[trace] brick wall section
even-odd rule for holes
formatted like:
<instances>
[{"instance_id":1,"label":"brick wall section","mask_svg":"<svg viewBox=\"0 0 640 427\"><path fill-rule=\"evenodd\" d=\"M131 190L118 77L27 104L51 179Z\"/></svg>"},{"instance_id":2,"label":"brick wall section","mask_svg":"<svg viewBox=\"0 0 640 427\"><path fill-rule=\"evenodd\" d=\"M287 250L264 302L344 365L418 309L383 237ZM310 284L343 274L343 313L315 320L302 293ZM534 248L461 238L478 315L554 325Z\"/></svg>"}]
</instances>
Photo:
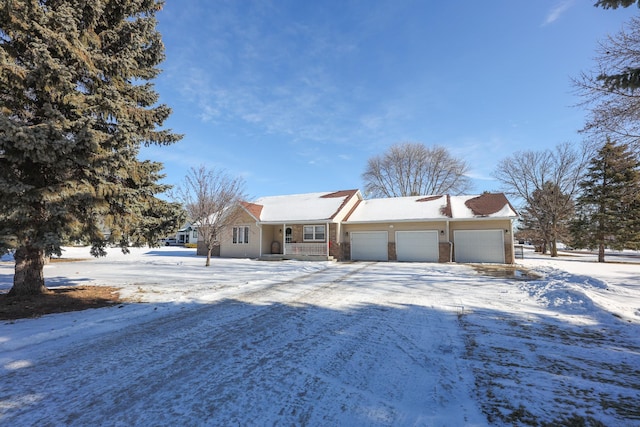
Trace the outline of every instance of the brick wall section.
<instances>
[{"instance_id":1,"label":"brick wall section","mask_svg":"<svg viewBox=\"0 0 640 427\"><path fill-rule=\"evenodd\" d=\"M351 260L350 251L351 250L350 246L350 242L345 242L341 244L341 253L342 255L340 260L343 261L349 261Z\"/></svg>"},{"instance_id":2,"label":"brick wall section","mask_svg":"<svg viewBox=\"0 0 640 427\"><path fill-rule=\"evenodd\" d=\"M331 223L329 225L329 229L328 233L329 241L334 242L338 241L337 240L337 224Z\"/></svg>"},{"instance_id":3,"label":"brick wall section","mask_svg":"<svg viewBox=\"0 0 640 427\"><path fill-rule=\"evenodd\" d=\"M344 259L343 254L343 248L341 243L336 243L332 241L330 244L329 253L329 255L338 261L342 261Z\"/></svg>"},{"instance_id":4,"label":"brick wall section","mask_svg":"<svg viewBox=\"0 0 640 427\"><path fill-rule=\"evenodd\" d=\"M329 231L328 235L330 244L329 247L329 256L331 256L338 261L342 260L342 253L341 244L337 243L337 224L333 223L329 223Z\"/></svg>"},{"instance_id":5,"label":"brick wall section","mask_svg":"<svg viewBox=\"0 0 640 427\"><path fill-rule=\"evenodd\" d=\"M513 250L513 245L510 243L505 243L505 263L509 264L513 264L515 262Z\"/></svg>"},{"instance_id":6,"label":"brick wall section","mask_svg":"<svg viewBox=\"0 0 640 427\"><path fill-rule=\"evenodd\" d=\"M452 252L452 244L449 242L442 242L440 243L439 244L439 257L438 262L442 263L451 262Z\"/></svg>"},{"instance_id":7,"label":"brick wall section","mask_svg":"<svg viewBox=\"0 0 640 427\"><path fill-rule=\"evenodd\" d=\"M388 242L388 257L389 261L396 261L397 259L396 245L395 242Z\"/></svg>"},{"instance_id":8,"label":"brick wall section","mask_svg":"<svg viewBox=\"0 0 640 427\"><path fill-rule=\"evenodd\" d=\"M303 226L298 224L294 225L287 225L287 228L291 228L292 230L292 238L291 242L294 243L302 243L303 241Z\"/></svg>"}]
</instances>

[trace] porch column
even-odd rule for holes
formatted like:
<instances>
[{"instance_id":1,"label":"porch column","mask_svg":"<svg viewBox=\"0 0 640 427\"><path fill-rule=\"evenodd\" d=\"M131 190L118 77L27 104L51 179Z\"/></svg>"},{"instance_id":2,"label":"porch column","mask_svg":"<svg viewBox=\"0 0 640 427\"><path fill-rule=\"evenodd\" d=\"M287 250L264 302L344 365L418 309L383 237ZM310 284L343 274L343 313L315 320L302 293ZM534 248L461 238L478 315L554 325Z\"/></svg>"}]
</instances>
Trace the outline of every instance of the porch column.
<instances>
[{"instance_id":1,"label":"porch column","mask_svg":"<svg viewBox=\"0 0 640 427\"><path fill-rule=\"evenodd\" d=\"M329 222L327 222L326 225L325 238L326 236L326 253L327 257L330 256L330 229Z\"/></svg>"},{"instance_id":2,"label":"porch column","mask_svg":"<svg viewBox=\"0 0 640 427\"><path fill-rule=\"evenodd\" d=\"M282 226L282 250L283 256L286 255L286 224L285 222Z\"/></svg>"}]
</instances>

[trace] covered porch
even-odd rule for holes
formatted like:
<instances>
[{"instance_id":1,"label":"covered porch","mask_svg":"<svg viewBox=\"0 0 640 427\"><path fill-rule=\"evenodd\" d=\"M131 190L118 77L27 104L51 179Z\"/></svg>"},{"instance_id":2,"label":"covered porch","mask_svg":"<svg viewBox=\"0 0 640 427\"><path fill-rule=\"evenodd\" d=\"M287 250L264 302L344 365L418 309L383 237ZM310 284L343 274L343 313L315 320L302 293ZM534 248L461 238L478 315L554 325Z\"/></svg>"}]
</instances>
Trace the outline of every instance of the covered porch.
<instances>
[{"instance_id":1,"label":"covered porch","mask_svg":"<svg viewBox=\"0 0 640 427\"><path fill-rule=\"evenodd\" d=\"M310 260L318 261L325 260L334 260L330 255L330 245L328 237L329 223L321 224L284 224L278 224L262 225L262 243L261 259L268 260L280 260L287 259Z\"/></svg>"}]
</instances>

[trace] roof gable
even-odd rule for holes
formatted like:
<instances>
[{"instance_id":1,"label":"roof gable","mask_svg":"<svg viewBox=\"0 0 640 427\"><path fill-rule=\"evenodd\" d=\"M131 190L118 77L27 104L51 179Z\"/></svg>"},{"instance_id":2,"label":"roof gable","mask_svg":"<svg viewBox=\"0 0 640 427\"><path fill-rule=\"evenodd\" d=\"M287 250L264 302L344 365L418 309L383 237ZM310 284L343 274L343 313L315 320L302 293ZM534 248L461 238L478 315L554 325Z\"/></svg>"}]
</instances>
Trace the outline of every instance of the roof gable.
<instances>
[{"instance_id":1,"label":"roof gable","mask_svg":"<svg viewBox=\"0 0 640 427\"><path fill-rule=\"evenodd\" d=\"M342 203L335 212L329 219L334 219L338 213L342 210L349 201L353 197L360 191L358 190L344 190L324 195L322 198L339 198L344 199ZM349 215L349 213L346 214Z\"/></svg>"},{"instance_id":2,"label":"roof gable","mask_svg":"<svg viewBox=\"0 0 640 427\"><path fill-rule=\"evenodd\" d=\"M246 202L241 202L241 204L248 213L257 221L259 221L263 207L263 206L258 204Z\"/></svg>"},{"instance_id":3,"label":"roof gable","mask_svg":"<svg viewBox=\"0 0 640 427\"><path fill-rule=\"evenodd\" d=\"M264 223L275 222L295 222L318 221L331 221L340 213L352 198L359 194L359 190L344 190L333 192L310 193L291 195L263 197L258 199L252 203L246 205L261 206L259 213L256 208L252 208L259 214L255 217Z\"/></svg>"}]
</instances>

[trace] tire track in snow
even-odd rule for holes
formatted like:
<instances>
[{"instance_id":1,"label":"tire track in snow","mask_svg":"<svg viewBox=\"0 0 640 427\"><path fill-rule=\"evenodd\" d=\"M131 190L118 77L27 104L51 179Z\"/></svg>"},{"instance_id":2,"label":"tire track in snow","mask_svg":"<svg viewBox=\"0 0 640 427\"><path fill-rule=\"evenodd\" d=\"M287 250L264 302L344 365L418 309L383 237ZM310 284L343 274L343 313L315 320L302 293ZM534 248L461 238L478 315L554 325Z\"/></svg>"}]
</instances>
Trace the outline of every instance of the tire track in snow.
<instances>
[{"instance_id":1,"label":"tire track in snow","mask_svg":"<svg viewBox=\"0 0 640 427\"><path fill-rule=\"evenodd\" d=\"M401 299L391 290L368 290L367 282L376 273L374 264L346 264L259 288L241 289L231 298L209 305L192 305L179 312L120 331L98 336L98 341L48 359L34 359L34 366L15 371L1 379L8 389L21 390L20 394L0 393L0 400L18 401L25 396L40 396L40 402L7 409L3 421L20 426L21 415L27 416L28 424L37 422L43 425L73 425L104 424L118 425L163 424L200 425L204 423L219 425L255 424L375 424L384 425L435 424L447 409L460 412L460 423L467 421L455 400L456 388L442 379L441 361L432 356L443 343L455 340L447 316L424 307L374 303ZM58 386L56 375L66 375L65 385ZM22 381L33 386L29 390L19 389ZM442 338L434 342L423 340L425 336ZM72 380L77 385L70 393L68 385Z\"/></svg>"},{"instance_id":2,"label":"tire track in snow","mask_svg":"<svg viewBox=\"0 0 640 427\"><path fill-rule=\"evenodd\" d=\"M311 309L290 313L302 323L314 326L313 330L306 329L304 336L290 339L286 348L272 358L262 358L255 366L273 372L288 372L298 380L287 382L279 399L282 403L278 413L293 423L334 424L348 420L354 423L410 424L425 422L426 413L430 412L429 423L436 422L439 414L448 413L441 408L448 408L460 414L460 422L465 424L467 412L472 418L479 415L470 410L468 401L459 402L456 395L461 387L467 391L473 386L464 382L459 366L446 367L447 363L430 356L442 352L442 342L425 343L422 339L423 328L429 329L427 336L441 336L447 344L445 350L463 352L462 342L455 348L451 343L458 339L455 319L452 314L431 313L368 305L362 308L333 315L329 318L321 311ZM260 407L259 401L267 411L272 401L253 394L250 400L252 405ZM401 357L396 361L388 360L389 347L397 347ZM409 331L402 334L397 332L408 325L421 326L414 335ZM353 288L345 290L335 298L353 297ZM223 423L241 423L242 419L228 418ZM332 305L328 295L315 295ZM291 351L289 347L303 347L298 351ZM444 377L450 373L454 374L451 380ZM354 275L353 280L358 281L360 275ZM316 303L308 299L305 304ZM444 331L438 335L435 329Z\"/></svg>"},{"instance_id":3,"label":"tire track in snow","mask_svg":"<svg viewBox=\"0 0 640 427\"><path fill-rule=\"evenodd\" d=\"M39 422L51 422L52 414L65 423L95 422L101 415L93 412L87 420L86 407L107 407L102 416L113 419L114 408L126 408L137 397L144 402L144 396L134 396L132 389L140 389L144 395L160 392L171 379L186 380L190 373L211 350L210 345L220 348L231 348L234 339L257 325L265 328L282 319L269 316L270 306L252 306L248 313L237 308L247 304L231 301L187 309L137 326L125 331L118 331L98 337L99 341L79 347L72 353L33 361L35 366L14 371L2 377L4 392L0 392L0 402L25 401L20 396L12 395L9 390L18 389L24 375L36 376L38 380L30 379L31 390L21 390L21 396L37 396L38 405L26 405L20 408L5 404L0 407L5 413L0 420L12 418L18 422L22 413L27 412L32 416L35 409L43 414ZM240 301L267 300L275 296L290 298L279 303L291 303L340 281L353 274L357 268L352 266L346 270L322 270L238 295ZM56 388L56 372L77 383L75 399L59 395L65 387ZM226 360L242 354L219 352ZM89 395L82 395L84 390L90 390ZM151 359L153 366L148 366Z\"/></svg>"}]
</instances>

